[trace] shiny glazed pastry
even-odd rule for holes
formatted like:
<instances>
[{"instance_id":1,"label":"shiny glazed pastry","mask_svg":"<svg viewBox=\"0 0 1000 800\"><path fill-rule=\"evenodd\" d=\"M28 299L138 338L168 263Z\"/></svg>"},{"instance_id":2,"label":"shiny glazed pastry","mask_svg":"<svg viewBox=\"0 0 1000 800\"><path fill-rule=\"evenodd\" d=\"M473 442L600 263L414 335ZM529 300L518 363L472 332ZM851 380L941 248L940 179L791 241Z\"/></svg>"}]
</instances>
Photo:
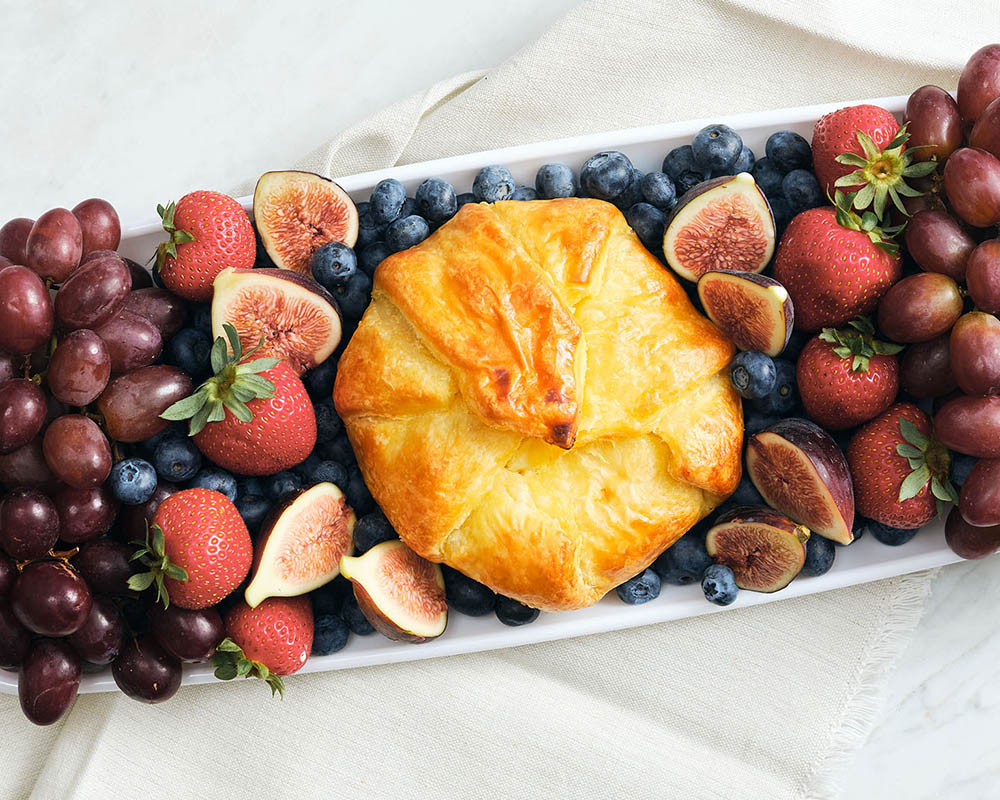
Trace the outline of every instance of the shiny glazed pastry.
<instances>
[{"instance_id":1,"label":"shiny glazed pastry","mask_svg":"<svg viewBox=\"0 0 1000 800\"><path fill-rule=\"evenodd\" d=\"M387 258L376 270L371 304L339 362L334 398L370 490L405 542L423 557L452 566L501 593L549 612L587 606L642 569L736 488L740 475L741 407L726 374L733 347L724 335L696 311L679 285L639 241L616 207L596 199L573 199L464 205L453 219L420 245Z\"/></svg>"}]
</instances>

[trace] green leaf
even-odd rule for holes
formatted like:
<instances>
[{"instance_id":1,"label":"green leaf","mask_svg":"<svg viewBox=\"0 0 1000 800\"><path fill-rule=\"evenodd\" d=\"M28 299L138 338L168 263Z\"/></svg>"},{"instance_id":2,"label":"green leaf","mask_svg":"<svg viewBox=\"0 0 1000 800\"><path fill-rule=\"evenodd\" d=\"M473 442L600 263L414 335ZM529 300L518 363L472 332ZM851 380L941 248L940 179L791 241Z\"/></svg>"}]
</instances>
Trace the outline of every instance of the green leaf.
<instances>
[{"instance_id":1,"label":"green leaf","mask_svg":"<svg viewBox=\"0 0 1000 800\"><path fill-rule=\"evenodd\" d=\"M859 210L866 208L871 204L875 194L875 188L872 184L868 183L858 192L855 201L855 207ZM881 216L876 212L876 215L880 220Z\"/></svg>"},{"instance_id":2,"label":"green leaf","mask_svg":"<svg viewBox=\"0 0 1000 800\"><path fill-rule=\"evenodd\" d=\"M913 445L906 443L897 444L896 451L899 455L909 459L910 458L923 458L925 453Z\"/></svg>"},{"instance_id":3,"label":"green leaf","mask_svg":"<svg viewBox=\"0 0 1000 800\"><path fill-rule=\"evenodd\" d=\"M853 353L850 347L844 346L839 346L833 349L833 351L838 357L843 358L847 358L853 355Z\"/></svg>"},{"instance_id":4,"label":"green leaf","mask_svg":"<svg viewBox=\"0 0 1000 800\"><path fill-rule=\"evenodd\" d=\"M899 130L893 139L887 146L886 150L894 149L903 145L911 137L907 130L907 126L903 125Z\"/></svg>"},{"instance_id":5,"label":"green leaf","mask_svg":"<svg viewBox=\"0 0 1000 800\"><path fill-rule=\"evenodd\" d=\"M902 502L917 496L931 477L930 469L925 463L922 466L911 473L904 479L899 489L898 500Z\"/></svg>"},{"instance_id":6,"label":"green leaf","mask_svg":"<svg viewBox=\"0 0 1000 800\"><path fill-rule=\"evenodd\" d=\"M232 663L225 663L218 665L214 672L215 677L220 680L230 680L236 678L238 674L237 666Z\"/></svg>"},{"instance_id":7,"label":"green leaf","mask_svg":"<svg viewBox=\"0 0 1000 800\"><path fill-rule=\"evenodd\" d=\"M848 187L858 185L866 182L866 178L864 174L860 169L846 175L842 176L834 182L834 187ZM861 208L862 206L857 205L858 201L856 197L854 203L856 208Z\"/></svg>"},{"instance_id":8,"label":"green leaf","mask_svg":"<svg viewBox=\"0 0 1000 800\"><path fill-rule=\"evenodd\" d=\"M901 433L906 441L918 447L922 451L926 451L929 441L927 437L919 431L912 421L901 415L899 419Z\"/></svg>"},{"instance_id":9,"label":"green leaf","mask_svg":"<svg viewBox=\"0 0 1000 800\"><path fill-rule=\"evenodd\" d=\"M141 592L149 588L154 583L154 576L152 572L133 574L128 580L127 586L134 591Z\"/></svg>"},{"instance_id":10,"label":"green leaf","mask_svg":"<svg viewBox=\"0 0 1000 800\"><path fill-rule=\"evenodd\" d=\"M879 185L874 191L874 211L879 220L884 218L887 201L888 192L887 187L883 185Z\"/></svg>"},{"instance_id":11,"label":"green leaf","mask_svg":"<svg viewBox=\"0 0 1000 800\"><path fill-rule=\"evenodd\" d=\"M937 476L933 476L931 480L931 490L935 498L944 502L950 502L952 499L948 492Z\"/></svg>"},{"instance_id":12,"label":"green leaf","mask_svg":"<svg viewBox=\"0 0 1000 800\"><path fill-rule=\"evenodd\" d=\"M233 354L234 361L239 361L242 355L242 345L235 327L231 323L225 322L223 326L224 333L228 340Z\"/></svg>"},{"instance_id":13,"label":"green leaf","mask_svg":"<svg viewBox=\"0 0 1000 800\"><path fill-rule=\"evenodd\" d=\"M238 645L230 638L226 637L217 645L216 652L228 652L243 653L242 648Z\"/></svg>"},{"instance_id":14,"label":"green leaf","mask_svg":"<svg viewBox=\"0 0 1000 800\"><path fill-rule=\"evenodd\" d=\"M862 167L866 166L868 162L861 156L851 152L847 152L836 156L835 161L840 164L852 166Z\"/></svg>"},{"instance_id":15,"label":"green leaf","mask_svg":"<svg viewBox=\"0 0 1000 800\"><path fill-rule=\"evenodd\" d=\"M861 230L868 232L877 232L878 228L877 228L879 220L875 213L867 211L862 215L861 222Z\"/></svg>"},{"instance_id":16,"label":"green leaf","mask_svg":"<svg viewBox=\"0 0 1000 800\"><path fill-rule=\"evenodd\" d=\"M937 168L937 162L933 161L925 161L923 162L916 162L911 164L904 169L902 174L906 177L925 177L933 173Z\"/></svg>"},{"instance_id":17,"label":"green leaf","mask_svg":"<svg viewBox=\"0 0 1000 800\"><path fill-rule=\"evenodd\" d=\"M189 573L182 567L168 562L163 568L163 571L166 576L178 581L185 582L189 580Z\"/></svg>"},{"instance_id":18,"label":"green leaf","mask_svg":"<svg viewBox=\"0 0 1000 800\"><path fill-rule=\"evenodd\" d=\"M873 340L872 345L874 352L878 354L890 355L899 353L904 349L903 345L885 342L878 340Z\"/></svg>"},{"instance_id":19,"label":"green leaf","mask_svg":"<svg viewBox=\"0 0 1000 800\"><path fill-rule=\"evenodd\" d=\"M161 418L173 421L177 421L191 418L204 406L208 398L208 392L202 389L198 389L195 393L172 404L165 411L160 414Z\"/></svg>"},{"instance_id":20,"label":"green leaf","mask_svg":"<svg viewBox=\"0 0 1000 800\"><path fill-rule=\"evenodd\" d=\"M282 677L275 675L271 675L267 680L268 684L271 688L272 692L272 697L278 694L283 699L285 690L285 686Z\"/></svg>"},{"instance_id":21,"label":"green leaf","mask_svg":"<svg viewBox=\"0 0 1000 800\"><path fill-rule=\"evenodd\" d=\"M225 406L241 423L247 423L251 421L253 417L252 413L246 405L234 397L231 396L224 399Z\"/></svg>"},{"instance_id":22,"label":"green leaf","mask_svg":"<svg viewBox=\"0 0 1000 800\"><path fill-rule=\"evenodd\" d=\"M195 237L191 233L181 230L173 232L173 242L177 244L183 244L189 242L194 241Z\"/></svg>"},{"instance_id":23,"label":"green leaf","mask_svg":"<svg viewBox=\"0 0 1000 800\"><path fill-rule=\"evenodd\" d=\"M221 373L228 363L228 346L225 338L217 337L214 342L211 349L210 358L212 373L217 374Z\"/></svg>"},{"instance_id":24,"label":"green leaf","mask_svg":"<svg viewBox=\"0 0 1000 800\"><path fill-rule=\"evenodd\" d=\"M924 193L915 189L904 182L900 182L892 189L900 195L911 197L918 197L923 195Z\"/></svg>"},{"instance_id":25,"label":"green leaf","mask_svg":"<svg viewBox=\"0 0 1000 800\"><path fill-rule=\"evenodd\" d=\"M852 362L852 372L867 371L868 359L862 355L855 355Z\"/></svg>"},{"instance_id":26,"label":"green leaf","mask_svg":"<svg viewBox=\"0 0 1000 800\"><path fill-rule=\"evenodd\" d=\"M244 677L248 675L253 668L253 662L243 657L237 664L237 674Z\"/></svg>"},{"instance_id":27,"label":"green leaf","mask_svg":"<svg viewBox=\"0 0 1000 800\"><path fill-rule=\"evenodd\" d=\"M280 363L280 359L268 357L263 357L254 360L243 362L237 366L236 371L238 375L245 375L263 372L271 369Z\"/></svg>"},{"instance_id":28,"label":"green leaf","mask_svg":"<svg viewBox=\"0 0 1000 800\"><path fill-rule=\"evenodd\" d=\"M241 403L245 403L255 398L256 394L245 386L240 384L237 380L230 388L230 392L233 398L240 401Z\"/></svg>"},{"instance_id":29,"label":"green leaf","mask_svg":"<svg viewBox=\"0 0 1000 800\"><path fill-rule=\"evenodd\" d=\"M216 407L221 407L221 403L216 402L204 404L191 419L189 431L189 435L193 436L201 432L209 420L210 416Z\"/></svg>"},{"instance_id":30,"label":"green leaf","mask_svg":"<svg viewBox=\"0 0 1000 800\"><path fill-rule=\"evenodd\" d=\"M162 528L158 525L152 525L150 531L152 534L152 550L156 555L164 554L165 550L165 538Z\"/></svg>"},{"instance_id":31,"label":"green leaf","mask_svg":"<svg viewBox=\"0 0 1000 800\"><path fill-rule=\"evenodd\" d=\"M210 412L207 418L207 423L220 422L225 419L225 409L224 405L225 401L217 401L212 404Z\"/></svg>"},{"instance_id":32,"label":"green leaf","mask_svg":"<svg viewBox=\"0 0 1000 800\"><path fill-rule=\"evenodd\" d=\"M909 217L909 213L903 204L898 192L894 187L890 187L888 190L889 195L894 205L900 213Z\"/></svg>"},{"instance_id":33,"label":"green leaf","mask_svg":"<svg viewBox=\"0 0 1000 800\"><path fill-rule=\"evenodd\" d=\"M857 129L857 138L863 149L868 161L876 160L882 153L872 138L864 131Z\"/></svg>"},{"instance_id":34,"label":"green leaf","mask_svg":"<svg viewBox=\"0 0 1000 800\"><path fill-rule=\"evenodd\" d=\"M818 336L818 338L822 341L830 343L838 343L838 339L835 330L831 328L824 328Z\"/></svg>"}]
</instances>

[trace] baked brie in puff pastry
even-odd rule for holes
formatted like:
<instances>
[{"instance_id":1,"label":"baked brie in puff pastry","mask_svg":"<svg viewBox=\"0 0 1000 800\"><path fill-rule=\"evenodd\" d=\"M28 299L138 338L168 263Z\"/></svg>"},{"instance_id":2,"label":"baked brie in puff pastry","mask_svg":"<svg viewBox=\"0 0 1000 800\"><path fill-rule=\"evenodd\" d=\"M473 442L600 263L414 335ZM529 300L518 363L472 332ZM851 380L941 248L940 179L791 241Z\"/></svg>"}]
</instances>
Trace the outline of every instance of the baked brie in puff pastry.
<instances>
[{"instance_id":1,"label":"baked brie in puff pastry","mask_svg":"<svg viewBox=\"0 0 1000 800\"><path fill-rule=\"evenodd\" d=\"M375 274L372 301L339 362L334 398L369 489L404 541L422 557L447 564L503 594L550 612L587 606L644 568L735 488L741 475L742 409L726 373L734 346L715 326L697 312L676 280L643 246L615 206L595 199L571 199L467 205L422 244L383 260Z\"/></svg>"}]
</instances>

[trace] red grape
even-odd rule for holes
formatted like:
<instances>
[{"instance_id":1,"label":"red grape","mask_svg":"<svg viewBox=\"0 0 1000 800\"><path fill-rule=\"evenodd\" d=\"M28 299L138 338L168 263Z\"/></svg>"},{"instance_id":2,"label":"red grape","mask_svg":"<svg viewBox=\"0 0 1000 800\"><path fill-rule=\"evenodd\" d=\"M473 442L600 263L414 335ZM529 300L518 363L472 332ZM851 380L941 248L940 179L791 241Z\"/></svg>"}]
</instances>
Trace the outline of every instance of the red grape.
<instances>
[{"instance_id":1,"label":"red grape","mask_svg":"<svg viewBox=\"0 0 1000 800\"><path fill-rule=\"evenodd\" d=\"M37 488L51 492L59 484L48 466L43 454L42 437L38 437L26 445L8 454L0 454L0 482L9 486Z\"/></svg>"},{"instance_id":2,"label":"red grape","mask_svg":"<svg viewBox=\"0 0 1000 800\"><path fill-rule=\"evenodd\" d=\"M215 652L217 646L225 635L225 628L221 616L215 608L196 610L183 609L173 604L165 609L159 606L154 606L149 613L152 634L166 651L182 662L193 663L208 661Z\"/></svg>"},{"instance_id":3,"label":"red grape","mask_svg":"<svg viewBox=\"0 0 1000 800\"><path fill-rule=\"evenodd\" d=\"M59 479L76 488L86 488L103 483L110 473L112 462L110 446L104 434L94 421L82 415L64 415L51 423L44 435L42 445L46 463Z\"/></svg>"},{"instance_id":4,"label":"red grape","mask_svg":"<svg viewBox=\"0 0 1000 800\"><path fill-rule=\"evenodd\" d=\"M151 365L120 376L111 381L98 401L98 408L104 417L107 430L110 436L117 441L133 443L145 440L165 429L170 424L159 415L173 403L190 395L193 390L192 381L183 371L175 367L163 365Z\"/></svg>"},{"instance_id":5,"label":"red grape","mask_svg":"<svg viewBox=\"0 0 1000 800\"><path fill-rule=\"evenodd\" d=\"M977 244L951 215L941 210L924 210L915 214L906 226L905 235L906 248L910 255L924 271L945 274L958 282L965 279L967 261Z\"/></svg>"},{"instance_id":6,"label":"red grape","mask_svg":"<svg viewBox=\"0 0 1000 800\"><path fill-rule=\"evenodd\" d=\"M986 527L980 527L971 525L962 518L959 508L955 506L949 514L946 522L945 531L946 543L956 554L965 559L978 559L991 555L1000 549L1000 526Z\"/></svg>"},{"instance_id":7,"label":"red grape","mask_svg":"<svg viewBox=\"0 0 1000 800\"><path fill-rule=\"evenodd\" d=\"M103 665L111 663L120 652L124 636L124 621L121 613L114 601L106 597L95 597L89 616L84 625L70 636L68 641L81 658L93 664Z\"/></svg>"},{"instance_id":8,"label":"red grape","mask_svg":"<svg viewBox=\"0 0 1000 800\"><path fill-rule=\"evenodd\" d=\"M159 329L149 320L131 311L123 310L95 331L104 341L110 356L112 373L121 373L131 371L152 364L162 351L162 338Z\"/></svg>"},{"instance_id":9,"label":"red grape","mask_svg":"<svg viewBox=\"0 0 1000 800\"><path fill-rule=\"evenodd\" d=\"M11 597L11 606L19 621L32 632L45 636L57 637L72 634L85 623L92 606L92 595L86 583L79 573L61 561L34 561L26 566L16 580Z\"/></svg>"},{"instance_id":10,"label":"red grape","mask_svg":"<svg viewBox=\"0 0 1000 800\"><path fill-rule=\"evenodd\" d=\"M945 164L944 173L944 184L947 197L958 216L971 225L978 227L988 227L1000 223L1000 160L982 150L965 147L955 151Z\"/></svg>"},{"instance_id":11,"label":"red grape","mask_svg":"<svg viewBox=\"0 0 1000 800\"><path fill-rule=\"evenodd\" d=\"M976 122L970 134L969 141L970 146L985 150L1000 159L1000 97L989 104Z\"/></svg>"},{"instance_id":12,"label":"red grape","mask_svg":"<svg viewBox=\"0 0 1000 800\"><path fill-rule=\"evenodd\" d=\"M949 337L947 334L925 342L914 344L905 350L900 363L900 384L904 391L917 398L939 397L947 394L957 388L957 383L951 371L949 349Z\"/></svg>"},{"instance_id":13,"label":"red grape","mask_svg":"<svg viewBox=\"0 0 1000 800\"><path fill-rule=\"evenodd\" d=\"M53 308L49 293L41 279L27 267L15 266L0 271L0 349L13 354L28 354L47 343L52 332L54 321Z\"/></svg>"},{"instance_id":14,"label":"red grape","mask_svg":"<svg viewBox=\"0 0 1000 800\"><path fill-rule=\"evenodd\" d=\"M164 341L183 327L185 314L184 302L181 298L166 290L155 287L133 290L126 301L125 309L133 312L145 318L154 324L160 332Z\"/></svg>"},{"instance_id":15,"label":"red grape","mask_svg":"<svg viewBox=\"0 0 1000 800\"><path fill-rule=\"evenodd\" d=\"M978 527L991 527L1000 526L1000 459L981 459L972 468L962 486L959 504L959 510L964 520L971 525Z\"/></svg>"},{"instance_id":16,"label":"red grape","mask_svg":"<svg viewBox=\"0 0 1000 800\"><path fill-rule=\"evenodd\" d=\"M980 312L971 312L961 317L955 325L950 336L950 360L952 371L960 388L968 395L986 395L1000 393L1000 320L991 314Z\"/></svg>"},{"instance_id":17,"label":"red grape","mask_svg":"<svg viewBox=\"0 0 1000 800\"><path fill-rule=\"evenodd\" d=\"M31 722L38 725L49 725L59 720L71 707L77 695L82 672L82 665L79 657L67 643L60 641L42 640L35 643L26 657L19 677L18 690L22 711Z\"/></svg>"},{"instance_id":18,"label":"red grape","mask_svg":"<svg viewBox=\"0 0 1000 800\"><path fill-rule=\"evenodd\" d=\"M15 264L25 266L27 265L27 239L31 229L34 224L34 220L26 218L15 218L0 227L0 254Z\"/></svg>"},{"instance_id":19,"label":"red grape","mask_svg":"<svg viewBox=\"0 0 1000 800\"><path fill-rule=\"evenodd\" d=\"M0 545L7 554L18 560L36 559L45 556L58 540L60 521L55 505L47 496L33 489L17 489L6 496L0 509Z\"/></svg>"},{"instance_id":20,"label":"red grape","mask_svg":"<svg viewBox=\"0 0 1000 800\"><path fill-rule=\"evenodd\" d=\"M128 580L135 571L131 557L136 551L135 547L107 538L100 538L83 545L74 560L74 564L93 592L97 594L121 596L129 593Z\"/></svg>"},{"instance_id":21,"label":"red grape","mask_svg":"<svg viewBox=\"0 0 1000 800\"><path fill-rule=\"evenodd\" d=\"M31 643L31 634L18 620L7 603L0 602L0 669L13 670L19 667L29 651Z\"/></svg>"},{"instance_id":22,"label":"red grape","mask_svg":"<svg viewBox=\"0 0 1000 800\"><path fill-rule=\"evenodd\" d=\"M0 385L19 376L25 360L22 355L11 354L0 351Z\"/></svg>"},{"instance_id":23,"label":"red grape","mask_svg":"<svg viewBox=\"0 0 1000 800\"><path fill-rule=\"evenodd\" d=\"M59 539L69 544L81 544L94 539L108 532L116 518L118 511L118 504L109 489L105 485L80 489L67 487L60 490L53 499L60 521Z\"/></svg>"},{"instance_id":24,"label":"red grape","mask_svg":"<svg viewBox=\"0 0 1000 800\"><path fill-rule=\"evenodd\" d=\"M55 317L65 329L72 330L82 328L94 329L109 321L123 309L131 289L131 275L123 260L115 255L87 261L62 285L56 295L54 306Z\"/></svg>"},{"instance_id":25,"label":"red grape","mask_svg":"<svg viewBox=\"0 0 1000 800\"><path fill-rule=\"evenodd\" d=\"M892 286L881 299L878 309L878 324L885 335L897 342L912 343L930 340L948 331L960 316L963 308L963 299L957 283L947 276L937 273L920 273L904 278Z\"/></svg>"},{"instance_id":26,"label":"red grape","mask_svg":"<svg viewBox=\"0 0 1000 800\"><path fill-rule=\"evenodd\" d=\"M64 282L79 265L83 250L83 237L81 227L77 219L68 209L56 208L45 212L35 222L28 236L26 247L27 265L43 279L49 279L58 284Z\"/></svg>"},{"instance_id":27,"label":"red grape","mask_svg":"<svg viewBox=\"0 0 1000 800\"><path fill-rule=\"evenodd\" d=\"M96 400L107 385L111 374L111 359L104 341L93 330L81 329L71 332L58 344L50 360L47 376L49 390L55 398L71 406L85 406Z\"/></svg>"},{"instance_id":28,"label":"red grape","mask_svg":"<svg viewBox=\"0 0 1000 800\"><path fill-rule=\"evenodd\" d=\"M99 249L85 253L81 259L80 266L81 267L90 262L99 259L108 257L118 259L123 265L127 266L126 260L114 250L106 249Z\"/></svg>"},{"instance_id":29,"label":"red grape","mask_svg":"<svg viewBox=\"0 0 1000 800\"><path fill-rule=\"evenodd\" d=\"M103 199L91 198L78 204L73 208L72 212L79 222L82 232L84 254L94 250L117 250L121 237L121 227L118 215L112 205Z\"/></svg>"},{"instance_id":30,"label":"red grape","mask_svg":"<svg viewBox=\"0 0 1000 800\"><path fill-rule=\"evenodd\" d=\"M970 296L980 310L995 314L1000 313L1000 239L992 239L983 242L976 247L969 258L966 275L967 287Z\"/></svg>"},{"instance_id":31,"label":"red grape","mask_svg":"<svg viewBox=\"0 0 1000 800\"><path fill-rule=\"evenodd\" d=\"M908 123L908 130L911 135L908 144L911 153L915 161L925 161L935 158L942 163L956 149L962 144L962 123L957 103L948 92L938 86L926 85L914 91L908 99L904 114L904 121Z\"/></svg>"},{"instance_id":32,"label":"red grape","mask_svg":"<svg viewBox=\"0 0 1000 800\"><path fill-rule=\"evenodd\" d=\"M949 449L979 458L1000 458L1000 396L978 397L959 396L946 402L936 412L934 418L934 433L936 438Z\"/></svg>"},{"instance_id":33,"label":"red grape","mask_svg":"<svg viewBox=\"0 0 1000 800\"><path fill-rule=\"evenodd\" d=\"M45 393L38 385L27 379L20 378L11 380L0 386L0 453L9 453L23 446L32 440L41 430L47 414L47 401Z\"/></svg>"},{"instance_id":34,"label":"red grape","mask_svg":"<svg viewBox=\"0 0 1000 800\"><path fill-rule=\"evenodd\" d=\"M16 577L17 573L16 567L13 561L5 556L0 555L0 601L6 599L9 595Z\"/></svg>"},{"instance_id":35,"label":"red grape","mask_svg":"<svg viewBox=\"0 0 1000 800\"><path fill-rule=\"evenodd\" d=\"M1000 44L990 44L979 49L970 57L961 74L958 85L957 94L958 105L963 121L974 122L988 105L1000 95Z\"/></svg>"},{"instance_id":36,"label":"red grape","mask_svg":"<svg viewBox=\"0 0 1000 800\"><path fill-rule=\"evenodd\" d=\"M152 636L147 635L126 644L112 664L112 673L117 686L129 697L146 703L157 703L170 699L180 686L182 671L180 662L164 650Z\"/></svg>"},{"instance_id":37,"label":"red grape","mask_svg":"<svg viewBox=\"0 0 1000 800\"><path fill-rule=\"evenodd\" d=\"M164 481L160 481L149 500L141 504L123 506L120 513L119 521L123 536L127 541L141 541L145 539L148 526L152 521L154 515L160 504L168 497L180 489L177 485Z\"/></svg>"}]
</instances>

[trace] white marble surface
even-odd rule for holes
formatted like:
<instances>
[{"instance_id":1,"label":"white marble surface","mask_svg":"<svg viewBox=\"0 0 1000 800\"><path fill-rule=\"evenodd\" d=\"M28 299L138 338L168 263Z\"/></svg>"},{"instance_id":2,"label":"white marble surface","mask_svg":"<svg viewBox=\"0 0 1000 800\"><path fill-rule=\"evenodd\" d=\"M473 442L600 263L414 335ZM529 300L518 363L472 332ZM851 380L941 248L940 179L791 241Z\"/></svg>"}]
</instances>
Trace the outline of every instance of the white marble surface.
<instances>
[{"instance_id":1,"label":"white marble surface","mask_svg":"<svg viewBox=\"0 0 1000 800\"><path fill-rule=\"evenodd\" d=\"M43 5L4 2L0 33L0 74L4 74L0 152L4 153L0 198L0 219L29 214L99 194L113 201L126 223L148 215L156 203L200 187L224 188L266 170L286 165L338 131L383 106L450 75L499 63L532 39L575 2L567 0L454 3L447 0L338 2L298 3L173 3L150 10L98 1ZM879 725L845 776L844 797L973 800L1000 797L1000 627L1000 558L942 569L913 642L889 678L887 701Z\"/></svg>"}]
</instances>

